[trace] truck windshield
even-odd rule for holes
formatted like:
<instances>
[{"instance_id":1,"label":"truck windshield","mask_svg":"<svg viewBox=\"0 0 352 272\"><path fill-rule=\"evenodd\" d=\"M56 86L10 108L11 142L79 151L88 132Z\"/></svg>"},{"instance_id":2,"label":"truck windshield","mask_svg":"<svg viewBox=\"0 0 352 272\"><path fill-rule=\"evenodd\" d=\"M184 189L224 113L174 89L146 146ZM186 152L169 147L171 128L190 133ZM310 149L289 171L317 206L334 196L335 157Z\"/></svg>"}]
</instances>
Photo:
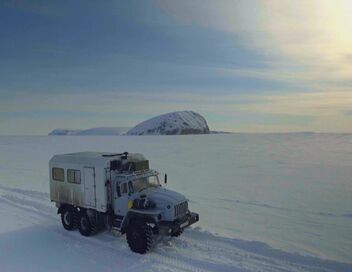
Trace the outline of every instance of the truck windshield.
<instances>
[{"instance_id":1,"label":"truck windshield","mask_svg":"<svg viewBox=\"0 0 352 272\"><path fill-rule=\"evenodd\" d=\"M160 185L157 176L150 176L148 177L138 178L132 181L132 184L134 192L139 192L145 189L155 187L159 187Z\"/></svg>"}]
</instances>

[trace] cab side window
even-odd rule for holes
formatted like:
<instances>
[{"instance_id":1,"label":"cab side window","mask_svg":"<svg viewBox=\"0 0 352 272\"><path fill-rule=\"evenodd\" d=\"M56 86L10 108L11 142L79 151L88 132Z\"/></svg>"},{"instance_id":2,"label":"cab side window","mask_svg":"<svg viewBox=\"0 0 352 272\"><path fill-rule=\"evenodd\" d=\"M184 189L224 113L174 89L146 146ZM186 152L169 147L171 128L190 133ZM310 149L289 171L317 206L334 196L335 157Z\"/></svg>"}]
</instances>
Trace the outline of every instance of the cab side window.
<instances>
[{"instance_id":1,"label":"cab side window","mask_svg":"<svg viewBox=\"0 0 352 272\"><path fill-rule=\"evenodd\" d=\"M130 193L134 193L134 189L131 181L129 181L128 184L129 191Z\"/></svg>"},{"instance_id":2,"label":"cab side window","mask_svg":"<svg viewBox=\"0 0 352 272\"><path fill-rule=\"evenodd\" d=\"M120 185L120 190L121 194L126 194L127 192L127 185L125 182Z\"/></svg>"}]
</instances>

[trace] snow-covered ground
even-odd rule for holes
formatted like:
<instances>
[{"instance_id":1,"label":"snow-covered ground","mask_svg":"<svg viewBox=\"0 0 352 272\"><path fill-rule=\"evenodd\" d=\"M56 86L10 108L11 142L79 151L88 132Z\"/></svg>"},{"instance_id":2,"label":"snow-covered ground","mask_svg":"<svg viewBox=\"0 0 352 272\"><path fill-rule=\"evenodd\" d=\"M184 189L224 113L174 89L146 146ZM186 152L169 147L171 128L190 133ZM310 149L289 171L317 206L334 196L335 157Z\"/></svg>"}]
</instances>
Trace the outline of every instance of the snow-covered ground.
<instances>
[{"instance_id":1,"label":"snow-covered ground","mask_svg":"<svg viewBox=\"0 0 352 272\"><path fill-rule=\"evenodd\" d=\"M0 271L209 271L352 271L352 180L352 136L339 134L323 135L319 134L256 135L234 134L232 135L157 136L135 137L131 136L103 137L0 137ZM101 151L126 151L143 153L150 159L151 167L166 171L169 176L168 186L185 194L190 200L190 208L200 213L200 222L179 238L163 238L150 253L143 256L130 252L123 236L104 233L88 238L80 236L78 232L68 232L63 229L54 207L48 200L48 160L53 154L80 151L84 150Z\"/></svg>"}]
</instances>

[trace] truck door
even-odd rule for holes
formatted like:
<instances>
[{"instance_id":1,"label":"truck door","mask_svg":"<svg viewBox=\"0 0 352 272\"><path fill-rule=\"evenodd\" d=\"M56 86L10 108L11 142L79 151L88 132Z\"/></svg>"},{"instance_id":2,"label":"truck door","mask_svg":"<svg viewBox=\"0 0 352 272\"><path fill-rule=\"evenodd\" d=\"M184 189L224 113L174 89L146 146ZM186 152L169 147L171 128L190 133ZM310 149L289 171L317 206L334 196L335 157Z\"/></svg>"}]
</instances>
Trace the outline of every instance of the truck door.
<instances>
[{"instance_id":1,"label":"truck door","mask_svg":"<svg viewBox=\"0 0 352 272\"><path fill-rule=\"evenodd\" d=\"M127 214L128 210L128 202L130 198L129 193L128 182L125 180L120 182L116 181L114 184L114 197L113 195L114 205L113 203L115 216L114 222L114 226L119 227L125 215Z\"/></svg>"},{"instance_id":2,"label":"truck door","mask_svg":"<svg viewBox=\"0 0 352 272\"><path fill-rule=\"evenodd\" d=\"M95 168L89 167L84 167L84 197L85 205L92 207L96 207L96 193L95 174Z\"/></svg>"}]
</instances>

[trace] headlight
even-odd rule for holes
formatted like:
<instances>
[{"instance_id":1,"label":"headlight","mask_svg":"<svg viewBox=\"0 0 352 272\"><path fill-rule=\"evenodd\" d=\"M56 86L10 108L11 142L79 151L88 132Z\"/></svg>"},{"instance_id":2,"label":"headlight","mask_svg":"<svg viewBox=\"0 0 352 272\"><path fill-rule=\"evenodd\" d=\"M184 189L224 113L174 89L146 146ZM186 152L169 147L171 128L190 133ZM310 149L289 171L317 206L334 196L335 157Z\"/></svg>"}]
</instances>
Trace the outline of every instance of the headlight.
<instances>
[{"instance_id":1,"label":"headlight","mask_svg":"<svg viewBox=\"0 0 352 272\"><path fill-rule=\"evenodd\" d=\"M131 209L133 206L133 202L134 201L130 200L128 202L128 209Z\"/></svg>"}]
</instances>

